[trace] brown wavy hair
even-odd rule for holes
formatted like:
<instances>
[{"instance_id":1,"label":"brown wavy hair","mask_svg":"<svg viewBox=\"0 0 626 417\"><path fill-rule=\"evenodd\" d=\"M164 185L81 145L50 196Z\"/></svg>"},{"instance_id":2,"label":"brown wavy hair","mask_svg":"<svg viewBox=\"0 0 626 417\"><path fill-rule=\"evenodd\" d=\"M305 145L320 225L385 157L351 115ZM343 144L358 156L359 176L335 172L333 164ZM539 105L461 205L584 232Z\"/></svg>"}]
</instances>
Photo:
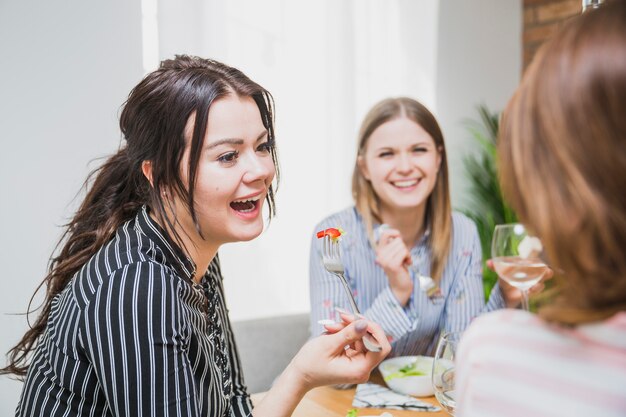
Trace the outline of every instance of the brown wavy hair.
<instances>
[{"instance_id":1,"label":"brown wavy hair","mask_svg":"<svg viewBox=\"0 0 626 417\"><path fill-rule=\"evenodd\" d=\"M498 149L502 188L505 196L523 222L541 238L550 264L557 271L556 292L551 302L540 309L539 314L546 320L566 325L573 325L605 319L626 308L626 2L620 1L610 3L573 19L540 50L525 75L519 88L504 112Z\"/></svg>"},{"instance_id":2,"label":"brown wavy hair","mask_svg":"<svg viewBox=\"0 0 626 417\"><path fill-rule=\"evenodd\" d=\"M358 136L358 152L352 176L352 195L357 209L363 218L370 240L374 245L373 232L373 222L382 222L380 215L380 201L371 184L363 175L358 165L358 157L364 155L369 138L376 129L385 123L402 117L406 117L421 126L432 138L441 157L441 162L435 187L427 200L425 214L425 225L430 229L431 267L430 273L434 280L440 280L450 248L452 228L448 173L446 153L443 135L436 119L426 107L414 99L403 97L385 99L374 105L364 118Z\"/></svg>"},{"instance_id":3,"label":"brown wavy hair","mask_svg":"<svg viewBox=\"0 0 626 417\"><path fill-rule=\"evenodd\" d=\"M198 232L202 236L193 202L197 170L206 131L209 110L213 102L231 94L253 98L257 105L264 125L268 132L268 142L274 143L273 112L273 99L269 92L238 70L216 61L192 56L180 55L172 59L163 61L158 69L148 75L131 91L120 115L120 126L124 141L118 152L112 156L100 167L90 174L84 185L88 193L66 229L49 264L48 273L35 292L45 286L46 292L40 315L21 339L8 353L8 365L0 370L0 374L13 374L23 377L27 372L29 365L29 355L46 327L53 300L97 250L111 239L120 225L133 218L143 205L147 205L169 233L169 238L180 245L182 241L173 228L177 221L169 204L167 211L161 198L163 191L174 192L184 201ZM187 184L181 180L181 162L187 141L185 137L185 125L195 115L190 141L190 153ZM144 176L141 168L143 161L150 161L152 166L152 187ZM273 184L266 197L270 219L275 212ZM269 150L276 169L276 186L279 176L276 149L272 146ZM27 311L30 312L34 294Z\"/></svg>"}]
</instances>

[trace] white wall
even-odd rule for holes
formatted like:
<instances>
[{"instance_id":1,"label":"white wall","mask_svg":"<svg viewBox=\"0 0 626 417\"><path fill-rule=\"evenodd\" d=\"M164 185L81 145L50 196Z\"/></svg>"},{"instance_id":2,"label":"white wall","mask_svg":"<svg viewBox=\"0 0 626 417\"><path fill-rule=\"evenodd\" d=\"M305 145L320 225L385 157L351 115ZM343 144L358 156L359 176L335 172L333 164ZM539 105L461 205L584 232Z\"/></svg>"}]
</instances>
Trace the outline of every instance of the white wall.
<instances>
[{"instance_id":1,"label":"white wall","mask_svg":"<svg viewBox=\"0 0 626 417\"><path fill-rule=\"evenodd\" d=\"M522 5L520 0L473 0L469 1L441 0L439 18L437 74L436 90L437 104L437 115L444 131L449 157L453 203L457 207L462 206L467 197L465 193L466 185L462 156L471 151L474 144L464 123L469 118L478 119L478 114L475 109L478 104L484 103L493 111L501 111L519 82L522 65L521 35L522 31Z\"/></svg>"},{"instance_id":2,"label":"white wall","mask_svg":"<svg viewBox=\"0 0 626 417\"><path fill-rule=\"evenodd\" d=\"M0 139L0 223L0 354L4 365L4 354L26 330L26 318L13 314L24 312L31 294L44 276L48 258L59 235L60 225L66 222L75 206L72 202L88 171L98 165L89 161L112 152L118 146L120 135L117 123L117 113L129 90L142 77L141 56L141 34L139 1L114 0L100 3L68 0L62 2L2 0L0 4ZM2 376L0 380L0 416L13 415L21 387L19 383Z\"/></svg>"},{"instance_id":3,"label":"white wall","mask_svg":"<svg viewBox=\"0 0 626 417\"><path fill-rule=\"evenodd\" d=\"M460 120L474 115L474 106L481 101L500 109L518 82L521 54L521 0L357 0L304 2L288 0L158 0L158 40L161 59L182 52L214 57L236 66L269 89L276 97L277 131L283 178L277 197L278 215L266 232L254 242L226 245L221 252L226 278L225 284L232 318L242 319L308 311L308 244L315 223L324 216L350 204L350 181L358 124L370 105L387 96L409 95L424 101L438 117L447 137L453 175L453 200L459 201L463 192L462 172L458 169L459 154L470 146ZM45 273L47 259L77 201L71 202L88 172L98 164L93 159L111 153L119 145L118 111L127 94L142 76L142 37L140 0L116 0L88 5L76 0L61 2L0 0L0 139L3 145L0 154L1 225L0 242L0 355L7 351L25 331L25 317L10 314L24 312L29 297ZM3 376L0 380L0 415L12 415L21 385Z\"/></svg>"}]
</instances>

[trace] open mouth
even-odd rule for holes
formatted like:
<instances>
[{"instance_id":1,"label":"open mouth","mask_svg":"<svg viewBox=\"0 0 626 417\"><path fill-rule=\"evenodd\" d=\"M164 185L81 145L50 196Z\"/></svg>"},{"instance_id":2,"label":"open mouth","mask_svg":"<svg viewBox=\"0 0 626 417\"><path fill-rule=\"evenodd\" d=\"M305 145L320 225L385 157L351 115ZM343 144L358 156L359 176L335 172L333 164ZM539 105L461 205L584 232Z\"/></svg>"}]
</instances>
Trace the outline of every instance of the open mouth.
<instances>
[{"instance_id":1,"label":"open mouth","mask_svg":"<svg viewBox=\"0 0 626 417\"><path fill-rule=\"evenodd\" d=\"M390 182L394 187L402 189L406 188L410 188L413 187L419 183L419 179L410 179L410 180L390 181Z\"/></svg>"},{"instance_id":2,"label":"open mouth","mask_svg":"<svg viewBox=\"0 0 626 417\"><path fill-rule=\"evenodd\" d=\"M230 203L231 208L232 208L236 211L243 213L248 213L254 211L258 206L260 201L259 197L255 197L249 199L241 200L237 200Z\"/></svg>"}]
</instances>

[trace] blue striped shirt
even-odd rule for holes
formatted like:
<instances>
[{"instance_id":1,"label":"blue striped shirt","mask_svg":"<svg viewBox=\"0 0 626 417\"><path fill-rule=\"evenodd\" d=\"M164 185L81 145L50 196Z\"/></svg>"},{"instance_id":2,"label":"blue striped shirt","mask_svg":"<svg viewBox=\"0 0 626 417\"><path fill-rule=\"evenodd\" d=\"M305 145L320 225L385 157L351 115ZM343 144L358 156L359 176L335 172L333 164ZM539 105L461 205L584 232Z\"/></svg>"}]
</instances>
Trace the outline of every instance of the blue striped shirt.
<instances>
[{"instance_id":1,"label":"blue striped shirt","mask_svg":"<svg viewBox=\"0 0 626 417\"><path fill-rule=\"evenodd\" d=\"M375 263L376 254L369 241L364 223L356 208L351 207L328 217L316 226L315 231L333 227L342 227L346 232L341 241L342 259L345 269L345 274L359 308L367 318L380 324L392 342L392 356L432 354L440 331L460 331L465 329L473 318L482 313L504 307L505 303L498 285L494 287L487 304L485 304L482 276L482 259L480 242L475 224L461 213L452 213L452 240L449 255L439 284L441 292L438 296L430 297L420 289L419 281L413 276L414 290L408 304L402 307L393 294L384 270ZM350 311L349 302L338 278L325 270L321 261L321 241L313 234L311 243L310 265L311 335L317 335L324 331L318 320L336 318L335 306ZM410 250L412 258L417 262L414 268L427 277L430 273L430 252L427 232Z\"/></svg>"},{"instance_id":2,"label":"blue striped shirt","mask_svg":"<svg viewBox=\"0 0 626 417\"><path fill-rule=\"evenodd\" d=\"M151 219L145 207L136 216L118 229L116 236L93 256L54 299L46 328L39 341L30 366L16 412L16 416L128 416L224 417L249 415L252 408L244 382L224 300L219 260L216 255L199 284L192 282L195 265L164 237L164 231Z\"/></svg>"}]
</instances>

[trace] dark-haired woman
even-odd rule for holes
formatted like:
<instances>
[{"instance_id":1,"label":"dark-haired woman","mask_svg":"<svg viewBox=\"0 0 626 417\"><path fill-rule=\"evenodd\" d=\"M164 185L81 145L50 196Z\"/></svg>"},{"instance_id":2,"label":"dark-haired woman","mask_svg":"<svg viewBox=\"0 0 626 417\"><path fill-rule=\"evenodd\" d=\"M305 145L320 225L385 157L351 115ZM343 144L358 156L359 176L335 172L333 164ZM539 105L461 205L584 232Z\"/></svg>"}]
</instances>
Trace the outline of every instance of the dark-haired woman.
<instances>
[{"instance_id":1,"label":"dark-haired woman","mask_svg":"<svg viewBox=\"0 0 626 417\"><path fill-rule=\"evenodd\" d=\"M390 349L379 326L362 320L347 324L340 332L312 340L301 349L254 412L247 394L224 301L218 251L222 243L254 239L263 230L262 207L267 200L271 216L274 208L273 182L277 171L271 94L237 70L214 61L185 56L163 62L159 69L145 77L131 92L119 120L126 144L98 170L87 196L66 231L65 240L46 277L47 293L43 311L34 326L9 353L10 363L1 372L26 376L17 416L250 416L289 416L306 391L315 386L343 382L363 381ZM368 331L382 343L382 352L365 352L360 339Z\"/></svg>"}]
</instances>

